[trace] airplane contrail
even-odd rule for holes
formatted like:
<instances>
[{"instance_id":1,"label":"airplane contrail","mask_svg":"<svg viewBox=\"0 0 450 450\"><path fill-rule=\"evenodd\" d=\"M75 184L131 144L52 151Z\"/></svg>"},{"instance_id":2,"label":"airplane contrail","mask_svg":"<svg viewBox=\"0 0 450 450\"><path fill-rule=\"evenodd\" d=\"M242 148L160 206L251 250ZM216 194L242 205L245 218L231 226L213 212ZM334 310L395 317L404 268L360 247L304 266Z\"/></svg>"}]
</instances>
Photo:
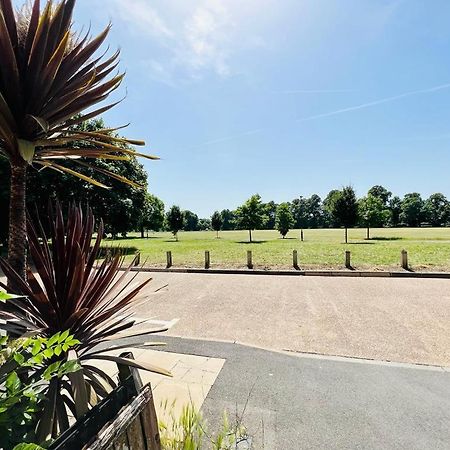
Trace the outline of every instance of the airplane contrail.
<instances>
[{"instance_id":1,"label":"airplane contrail","mask_svg":"<svg viewBox=\"0 0 450 450\"><path fill-rule=\"evenodd\" d=\"M296 122L302 122L322 118L338 115L344 113L358 110L363 109L381 104L387 103L404 98L420 94L435 92L441 90L450 88L450 83L440 85L429 88L406 92L401 94L372 101L358 105L345 108L325 113L323 113L304 118L296 119Z\"/></svg>"},{"instance_id":2,"label":"airplane contrail","mask_svg":"<svg viewBox=\"0 0 450 450\"><path fill-rule=\"evenodd\" d=\"M387 97L369 102L332 111L294 120L295 123L299 123L317 119L329 117L345 113L363 109L378 105L421 94L430 93L450 88L450 83L448 83L428 88L405 92L394 96ZM246 131L232 135L212 140L207 141L189 148L192 149L224 142L236 139L245 136L259 133L270 129L270 127L265 128L260 128Z\"/></svg>"}]
</instances>

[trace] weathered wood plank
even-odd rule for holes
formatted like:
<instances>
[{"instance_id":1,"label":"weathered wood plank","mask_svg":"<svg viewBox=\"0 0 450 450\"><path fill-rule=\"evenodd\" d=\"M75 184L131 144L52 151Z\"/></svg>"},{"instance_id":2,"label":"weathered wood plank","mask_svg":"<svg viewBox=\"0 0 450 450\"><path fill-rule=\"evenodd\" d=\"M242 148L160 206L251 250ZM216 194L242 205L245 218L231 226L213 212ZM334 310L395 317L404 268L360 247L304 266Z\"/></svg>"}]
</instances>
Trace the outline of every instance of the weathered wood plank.
<instances>
[{"instance_id":1,"label":"weathered wood plank","mask_svg":"<svg viewBox=\"0 0 450 450\"><path fill-rule=\"evenodd\" d=\"M121 410L115 419L104 427L91 442L90 444L85 447L85 450L104 450L120 436L140 414L145 408L149 401L152 401L152 395L150 385L146 385L140 394L128 405Z\"/></svg>"},{"instance_id":2,"label":"weathered wood plank","mask_svg":"<svg viewBox=\"0 0 450 450\"><path fill-rule=\"evenodd\" d=\"M130 446L130 450L146 450L146 445L144 437L141 423L140 416L136 416L127 429L127 433L128 441Z\"/></svg>"},{"instance_id":3,"label":"weathered wood plank","mask_svg":"<svg viewBox=\"0 0 450 450\"><path fill-rule=\"evenodd\" d=\"M161 450L160 436L159 431L158 422L153 399L152 397L152 401L149 401L140 416L144 433L145 440L147 445L147 450Z\"/></svg>"},{"instance_id":4,"label":"weathered wood plank","mask_svg":"<svg viewBox=\"0 0 450 450\"><path fill-rule=\"evenodd\" d=\"M125 431L123 434L119 436L112 446L108 447L111 449L116 450L130 450L127 434Z\"/></svg>"}]
</instances>

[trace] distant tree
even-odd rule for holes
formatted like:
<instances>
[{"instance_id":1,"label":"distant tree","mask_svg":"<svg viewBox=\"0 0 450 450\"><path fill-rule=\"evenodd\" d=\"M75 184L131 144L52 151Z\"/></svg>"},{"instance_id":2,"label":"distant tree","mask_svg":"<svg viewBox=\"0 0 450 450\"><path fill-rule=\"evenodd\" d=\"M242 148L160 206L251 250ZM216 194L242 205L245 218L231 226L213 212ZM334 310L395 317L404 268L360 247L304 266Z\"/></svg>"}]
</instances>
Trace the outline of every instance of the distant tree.
<instances>
[{"instance_id":1,"label":"distant tree","mask_svg":"<svg viewBox=\"0 0 450 450\"><path fill-rule=\"evenodd\" d=\"M358 202L358 214L361 224L367 228L367 234L366 238L370 240L370 227L381 227L385 224L389 217L389 210L385 206L381 198L370 194L365 197L361 198Z\"/></svg>"},{"instance_id":2,"label":"distant tree","mask_svg":"<svg viewBox=\"0 0 450 450\"><path fill-rule=\"evenodd\" d=\"M207 218L200 218L198 222L198 227L199 231L204 231L211 230L211 220Z\"/></svg>"},{"instance_id":3,"label":"distant tree","mask_svg":"<svg viewBox=\"0 0 450 450\"><path fill-rule=\"evenodd\" d=\"M286 235L292 227L294 223L294 220L291 212L289 203L284 202L278 205L276 212L276 228L280 233L284 239Z\"/></svg>"},{"instance_id":4,"label":"distant tree","mask_svg":"<svg viewBox=\"0 0 450 450\"><path fill-rule=\"evenodd\" d=\"M358 208L357 201L354 189L350 185L342 189L339 194L335 196L331 206L331 213L336 222L345 228L345 243L348 243L348 228L352 227L356 224L358 217Z\"/></svg>"},{"instance_id":5,"label":"distant tree","mask_svg":"<svg viewBox=\"0 0 450 450\"><path fill-rule=\"evenodd\" d=\"M236 213L236 219L239 229L247 229L249 232L249 241L252 242L252 230L259 229L263 227L267 220L267 216L265 214L265 210L263 205L261 202L261 197L257 194L248 199L242 206L237 208Z\"/></svg>"},{"instance_id":6,"label":"distant tree","mask_svg":"<svg viewBox=\"0 0 450 450\"><path fill-rule=\"evenodd\" d=\"M211 225L212 229L216 231L217 235L216 237L218 238L219 236L219 231L222 229L223 221L221 214L217 211L215 211L211 217Z\"/></svg>"},{"instance_id":7,"label":"distant tree","mask_svg":"<svg viewBox=\"0 0 450 450\"><path fill-rule=\"evenodd\" d=\"M390 226L398 226L400 222L400 218L402 201L401 201L400 197L396 196L394 196L389 200L389 204L388 208L390 213L390 217L389 222Z\"/></svg>"},{"instance_id":8,"label":"distant tree","mask_svg":"<svg viewBox=\"0 0 450 450\"><path fill-rule=\"evenodd\" d=\"M295 228L303 229L308 227L309 223L309 204L307 199L301 196L299 198L292 200L291 205L291 213L293 217L294 223Z\"/></svg>"},{"instance_id":9,"label":"distant tree","mask_svg":"<svg viewBox=\"0 0 450 450\"><path fill-rule=\"evenodd\" d=\"M198 231L198 226L199 220L198 215L189 210L185 210L184 212L183 210L184 223L183 230L186 231Z\"/></svg>"},{"instance_id":10,"label":"distant tree","mask_svg":"<svg viewBox=\"0 0 450 450\"><path fill-rule=\"evenodd\" d=\"M308 223L309 228L317 228L323 225L323 215L322 202L321 198L317 194L313 194L310 198L307 199L307 209L308 217L309 225Z\"/></svg>"},{"instance_id":11,"label":"distant tree","mask_svg":"<svg viewBox=\"0 0 450 450\"><path fill-rule=\"evenodd\" d=\"M341 196L341 191L337 190L331 190L326 197L323 202L324 220L326 226L331 227L337 227L341 225L337 220L333 214L334 209L334 205L337 199L337 198Z\"/></svg>"},{"instance_id":12,"label":"distant tree","mask_svg":"<svg viewBox=\"0 0 450 450\"><path fill-rule=\"evenodd\" d=\"M226 209L221 211L221 215L223 223L222 224L222 230L226 231L230 230L234 230L236 226L236 217L235 212L228 210L230 209Z\"/></svg>"},{"instance_id":13,"label":"distant tree","mask_svg":"<svg viewBox=\"0 0 450 450\"><path fill-rule=\"evenodd\" d=\"M273 201L271 201L267 203L262 204L264 205L265 213L268 219L264 226L267 229L275 229L275 224L277 207L278 205Z\"/></svg>"},{"instance_id":14,"label":"distant tree","mask_svg":"<svg viewBox=\"0 0 450 450\"><path fill-rule=\"evenodd\" d=\"M160 199L153 195L147 193L144 204L139 221L139 225L141 233L141 237L144 238L146 230L160 231L163 227L164 223L164 203Z\"/></svg>"},{"instance_id":15,"label":"distant tree","mask_svg":"<svg viewBox=\"0 0 450 450\"><path fill-rule=\"evenodd\" d=\"M166 215L166 219L167 227L172 233L178 242L178 232L183 229L184 225L184 217L179 207L174 205L169 210Z\"/></svg>"},{"instance_id":16,"label":"distant tree","mask_svg":"<svg viewBox=\"0 0 450 450\"><path fill-rule=\"evenodd\" d=\"M432 194L425 202L423 210L424 210L425 219L434 227L438 227L446 224L450 217L450 204L446 197L441 193Z\"/></svg>"},{"instance_id":17,"label":"distant tree","mask_svg":"<svg viewBox=\"0 0 450 450\"><path fill-rule=\"evenodd\" d=\"M400 221L410 226L415 227L420 226L423 218L423 211L424 203L419 193L409 193L404 196L401 205Z\"/></svg>"},{"instance_id":18,"label":"distant tree","mask_svg":"<svg viewBox=\"0 0 450 450\"><path fill-rule=\"evenodd\" d=\"M368 194L378 198L381 200L384 206L387 206L392 195L392 193L382 186L380 185L376 185L369 189Z\"/></svg>"}]
</instances>

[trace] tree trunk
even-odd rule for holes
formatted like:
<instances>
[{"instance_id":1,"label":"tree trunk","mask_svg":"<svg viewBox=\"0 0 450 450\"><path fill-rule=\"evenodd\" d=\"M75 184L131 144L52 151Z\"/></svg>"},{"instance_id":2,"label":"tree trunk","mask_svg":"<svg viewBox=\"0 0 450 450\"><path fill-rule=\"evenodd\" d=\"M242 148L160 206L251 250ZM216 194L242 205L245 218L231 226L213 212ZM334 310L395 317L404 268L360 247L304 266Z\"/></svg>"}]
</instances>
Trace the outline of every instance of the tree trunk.
<instances>
[{"instance_id":1,"label":"tree trunk","mask_svg":"<svg viewBox=\"0 0 450 450\"><path fill-rule=\"evenodd\" d=\"M366 239L369 240L370 238L370 229L371 228L367 227L367 235Z\"/></svg>"},{"instance_id":2,"label":"tree trunk","mask_svg":"<svg viewBox=\"0 0 450 450\"><path fill-rule=\"evenodd\" d=\"M216 230L217 232L216 238L219 238L219 230Z\"/></svg>"},{"instance_id":3,"label":"tree trunk","mask_svg":"<svg viewBox=\"0 0 450 450\"><path fill-rule=\"evenodd\" d=\"M27 163L24 161L11 161L11 180L10 193L9 216L8 260L11 265L20 276L25 280L26 254L26 244L27 240L26 227L26 183Z\"/></svg>"},{"instance_id":4,"label":"tree trunk","mask_svg":"<svg viewBox=\"0 0 450 450\"><path fill-rule=\"evenodd\" d=\"M145 236L145 231L143 226L141 226L141 238L144 238Z\"/></svg>"},{"instance_id":5,"label":"tree trunk","mask_svg":"<svg viewBox=\"0 0 450 450\"><path fill-rule=\"evenodd\" d=\"M252 232L250 228L249 231L249 242L252 242Z\"/></svg>"},{"instance_id":6,"label":"tree trunk","mask_svg":"<svg viewBox=\"0 0 450 450\"><path fill-rule=\"evenodd\" d=\"M347 245L348 241L348 230L346 226L345 228L345 242Z\"/></svg>"}]
</instances>

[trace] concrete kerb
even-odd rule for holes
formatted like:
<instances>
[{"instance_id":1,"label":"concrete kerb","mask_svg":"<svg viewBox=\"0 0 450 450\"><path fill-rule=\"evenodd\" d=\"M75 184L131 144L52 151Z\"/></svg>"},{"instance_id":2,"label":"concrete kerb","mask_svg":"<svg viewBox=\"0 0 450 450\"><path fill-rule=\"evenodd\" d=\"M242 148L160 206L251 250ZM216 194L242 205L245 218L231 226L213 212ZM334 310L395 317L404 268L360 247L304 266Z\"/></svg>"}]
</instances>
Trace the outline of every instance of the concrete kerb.
<instances>
[{"instance_id":1,"label":"concrete kerb","mask_svg":"<svg viewBox=\"0 0 450 450\"><path fill-rule=\"evenodd\" d=\"M404 278L427 278L450 279L450 272L423 272L401 271L368 271L346 270L271 270L249 269L226 269L182 268L133 267L132 271L152 272L156 273L160 272L169 273L185 273L208 274L251 275L266 275L289 276L311 276L344 277L381 277Z\"/></svg>"}]
</instances>

